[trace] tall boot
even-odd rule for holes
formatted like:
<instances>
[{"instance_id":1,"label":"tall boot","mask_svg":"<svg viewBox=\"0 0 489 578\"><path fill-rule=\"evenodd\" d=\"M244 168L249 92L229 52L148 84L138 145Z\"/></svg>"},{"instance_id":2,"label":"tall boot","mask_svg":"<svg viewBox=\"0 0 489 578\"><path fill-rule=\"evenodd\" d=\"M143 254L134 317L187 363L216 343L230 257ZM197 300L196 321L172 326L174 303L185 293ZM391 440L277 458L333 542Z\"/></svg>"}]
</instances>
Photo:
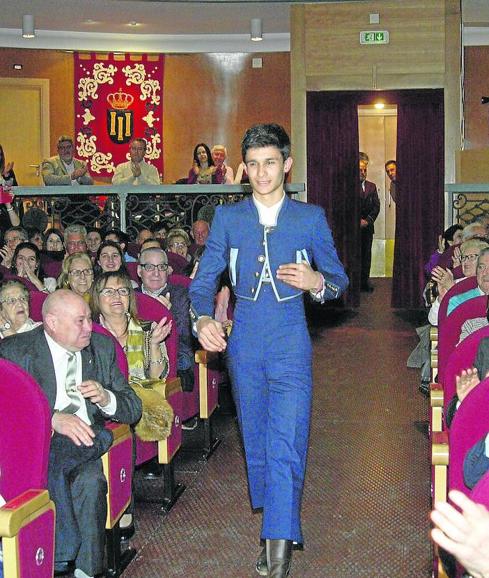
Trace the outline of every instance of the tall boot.
<instances>
[{"instance_id":1,"label":"tall boot","mask_svg":"<svg viewBox=\"0 0 489 578\"><path fill-rule=\"evenodd\" d=\"M293 544L291 540L278 539L266 539L266 547L268 571L268 578L286 578L289 574L291 564L292 552L292 546Z\"/></svg>"}]
</instances>

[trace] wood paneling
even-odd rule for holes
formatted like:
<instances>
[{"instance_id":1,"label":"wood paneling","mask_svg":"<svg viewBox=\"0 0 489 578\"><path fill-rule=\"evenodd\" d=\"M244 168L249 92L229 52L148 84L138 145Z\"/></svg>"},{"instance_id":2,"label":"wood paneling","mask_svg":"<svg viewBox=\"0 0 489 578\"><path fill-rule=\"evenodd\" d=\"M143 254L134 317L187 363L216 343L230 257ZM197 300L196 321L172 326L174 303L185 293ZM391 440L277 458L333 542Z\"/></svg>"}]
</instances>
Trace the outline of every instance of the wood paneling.
<instances>
[{"instance_id":1,"label":"wood paneling","mask_svg":"<svg viewBox=\"0 0 489 578\"><path fill-rule=\"evenodd\" d=\"M164 125L163 138L165 169L164 181L168 183L187 175L192 163L193 147L199 142L205 142L211 145L221 143L227 146L229 164L235 168L241 160L240 143L244 131L253 124L261 122L277 122L290 131L290 58L289 53L231 54L205 54L167 55L165 62L164 95ZM50 80L50 119L51 153L55 154L57 137L62 134L74 134L74 120L73 55L59 51L8 49L0 48L0 77L45 78ZM263 68L252 68L252 58L262 57ZM11 67L15 63L23 64L23 71L16 71ZM3 136L0 129L0 143Z\"/></svg>"},{"instance_id":2,"label":"wood paneling","mask_svg":"<svg viewBox=\"0 0 489 578\"><path fill-rule=\"evenodd\" d=\"M465 147L469 149L474 149L485 148L489 146L489 104L481 105L481 96L489 96L489 46L472 46L465 48L465 76L464 80L465 98L464 108L465 128Z\"/></svg>"},{"instance_id":3,"label":"wood paneling","mask_svg":"<svg viewBox=\"0 0 489 578\"><path fill-rule=\"evenodd\" d=\"M371 88L388 88L393 87L389 78L412 74L435 75L437 82L445 70L444 66L445 38L444 32L445 4L443 0L428 1L384 1L337 4L305 5L306 52L306 76L311 77L317 76L334 78L351 77L357 83L368 80ZM370 46L360 45L359 34L365 30L388 30L390 35L390 43L386 45ZM381 23L373 25L369 24L369 13L379 13Z\"/></svg>"}]
</instances>

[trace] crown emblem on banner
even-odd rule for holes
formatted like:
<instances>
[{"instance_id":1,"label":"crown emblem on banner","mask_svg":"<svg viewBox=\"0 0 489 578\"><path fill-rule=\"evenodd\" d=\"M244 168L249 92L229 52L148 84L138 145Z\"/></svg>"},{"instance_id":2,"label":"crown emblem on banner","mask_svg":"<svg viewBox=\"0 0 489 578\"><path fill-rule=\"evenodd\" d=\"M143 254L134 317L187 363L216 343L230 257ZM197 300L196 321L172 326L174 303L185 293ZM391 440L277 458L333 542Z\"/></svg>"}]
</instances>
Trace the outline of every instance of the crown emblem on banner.
<instances>
[{"instance_id":1,"label":"crown emblem on banner","mask_svg":"<svg viewBox=\"0 0 489 578\"><path fill-rule=\"evenodd\" d=\"M107 101L111 108L118 110L125 110L129 108L134 101L134 97L130 94L122 92L122 89L119 89L119 91L115 93L110 93L107 97Z\"/></svg>"}]
</instances>

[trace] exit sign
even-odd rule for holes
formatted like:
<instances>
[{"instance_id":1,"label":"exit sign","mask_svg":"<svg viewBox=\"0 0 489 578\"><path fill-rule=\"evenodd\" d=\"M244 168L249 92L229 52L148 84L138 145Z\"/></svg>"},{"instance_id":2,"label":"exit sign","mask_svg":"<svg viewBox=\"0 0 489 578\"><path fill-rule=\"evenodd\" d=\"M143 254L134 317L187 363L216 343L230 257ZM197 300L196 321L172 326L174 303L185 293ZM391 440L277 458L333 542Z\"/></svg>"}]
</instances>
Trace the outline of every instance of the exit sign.
<instances>
[{"instance_id":1,"label":"exit sign","mask_svg":"<svg viewBox=\"0 0 489 578\"><path fill-rule=\"evenodd\" d=\"M368 45L389 44L389 31L361 31L360 34L360 44Z\"/></svg>"}]
</instances>

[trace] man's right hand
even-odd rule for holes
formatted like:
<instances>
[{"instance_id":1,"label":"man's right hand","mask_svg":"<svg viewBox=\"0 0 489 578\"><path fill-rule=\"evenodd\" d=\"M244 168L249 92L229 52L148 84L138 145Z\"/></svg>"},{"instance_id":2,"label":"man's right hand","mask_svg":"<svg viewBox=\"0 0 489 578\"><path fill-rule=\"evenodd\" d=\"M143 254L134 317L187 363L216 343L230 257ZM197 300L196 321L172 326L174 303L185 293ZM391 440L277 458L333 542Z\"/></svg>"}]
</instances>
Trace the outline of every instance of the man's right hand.
<instances>
[{"instance_id":1,"label":"man's right hand","mask_svg":"<svg viewBox=\"0 0 489 578\"><path fill-rule=\"evenodd\" d=\"M139 163L137 163L133 162L132 164L131 162L131 169L134 177L139 177L141 174L141 169Z\"/></svg>"},{"instance_id":2,"label":"man's right hand","mask_svg":"<svg viewBox=\"0 0 489 578\"><path fill-rule=\"evenodd\" d=\"M225 350L227 345L225 338L225 332L222 323L219 322L209 317L205 317L198 320L196 325L197 333L199 341L204 349L211 352L221 352Z\"/></svg>"},{"instance_id":3,"label":"man's right hand","mask_svg":"<svg viewBox=\"0 0 489 578\"><path fill-rule=\"evenodd\" d=\"M84 445L87 446L93 446L93 441L92 440L95 436L93 429L76 415L59 412L55 412L52 417L52 426L53 430L60 434L68 437L78 446Z\"/></svg>"}]
</instances>

